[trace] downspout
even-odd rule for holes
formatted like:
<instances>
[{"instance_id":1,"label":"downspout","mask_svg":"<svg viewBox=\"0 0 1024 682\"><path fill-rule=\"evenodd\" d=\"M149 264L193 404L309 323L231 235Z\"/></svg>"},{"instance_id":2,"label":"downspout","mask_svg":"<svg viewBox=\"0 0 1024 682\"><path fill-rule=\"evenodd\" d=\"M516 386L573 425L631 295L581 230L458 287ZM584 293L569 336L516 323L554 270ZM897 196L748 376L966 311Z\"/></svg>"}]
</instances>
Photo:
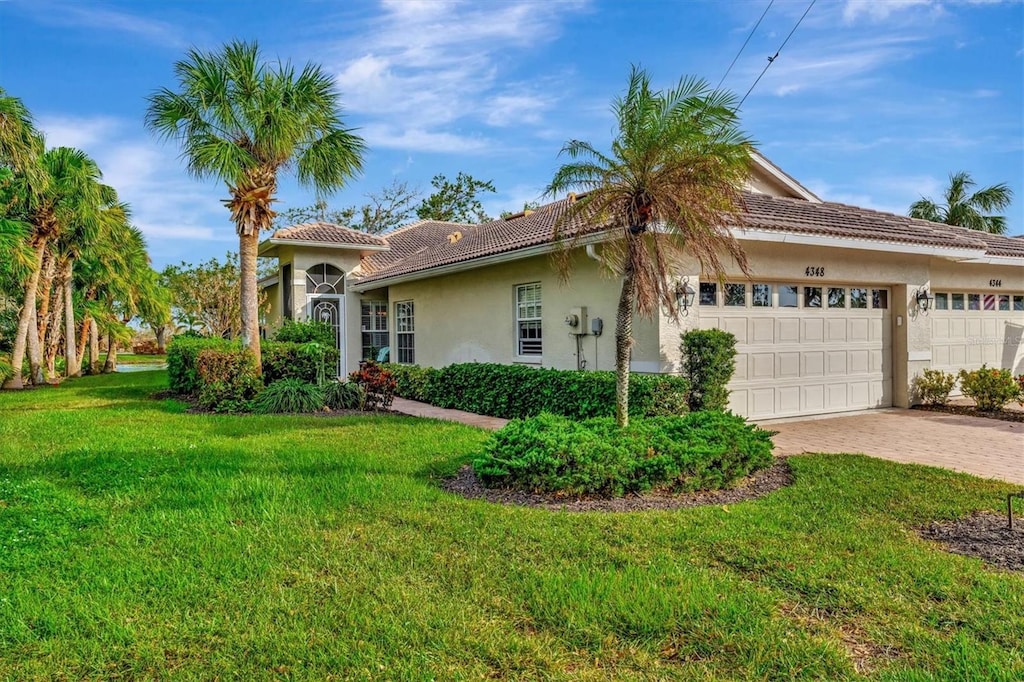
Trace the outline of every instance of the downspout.
<instances>
[{"instance_id":1,"label":"downspout","mask_svg":"<svg viewBox=\"0 0 1024 682\"><path fill-rule=\"evenodd\" d=\"M602 262L600 256L596 252L596 246L589 243L585 245L585 251L587 256L591 259L598 262Z\"/></svg>"}]
</instances>

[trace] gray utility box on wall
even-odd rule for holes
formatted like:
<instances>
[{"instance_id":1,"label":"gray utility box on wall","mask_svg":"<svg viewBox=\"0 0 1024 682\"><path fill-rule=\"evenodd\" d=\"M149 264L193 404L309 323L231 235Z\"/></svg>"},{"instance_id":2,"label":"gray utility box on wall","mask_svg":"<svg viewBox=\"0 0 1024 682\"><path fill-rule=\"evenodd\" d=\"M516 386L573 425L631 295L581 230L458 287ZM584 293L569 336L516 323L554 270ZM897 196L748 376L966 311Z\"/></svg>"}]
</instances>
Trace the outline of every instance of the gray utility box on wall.
<instances>
[{"instance_id":1,"label":"gray utility box on wall","mask_svg":"<svg viewBox=\"0 0 1024 682\"><path fill-rule=\"evenodd\" d=\"M570 309L565 319L566 326L569 327L570 334L583 335L587 335L587 308L584 306L580 307L575 307Z\"/></svg>"}]
</instances>

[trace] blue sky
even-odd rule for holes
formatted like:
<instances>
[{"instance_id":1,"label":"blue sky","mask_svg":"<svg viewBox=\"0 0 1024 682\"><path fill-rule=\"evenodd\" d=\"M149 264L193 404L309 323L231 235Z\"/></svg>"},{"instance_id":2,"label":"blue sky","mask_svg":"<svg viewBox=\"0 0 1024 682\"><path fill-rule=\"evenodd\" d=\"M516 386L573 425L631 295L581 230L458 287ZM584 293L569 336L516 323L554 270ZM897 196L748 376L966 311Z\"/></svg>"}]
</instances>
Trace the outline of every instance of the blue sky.
<instances>
[{"instance_id":1,"label":"blue sky","mask_svg":"<svg viewBox=\"0 0 1024 682\"><path fill-rule=\"evenodd\" d=\"M493 181L499 191L484 203L492 215L538 198L557 164L561 143L576 136L605 147L613 134L608 102L623 89L632 62L646 67L660 86L692 73L717 84L769 0L673 0L637 2L602 0L393 0L381 2L180 1L138 2L0 0L0 85L27 103L52 145L77 145L98 160L108 181L132 204L136 221L148 237L155 266L210 257L238 247L218 183L195 181L186 174L175 147L158 142L142 127L146 96L159 86L173 87L172 65L192 45L211 50L232 39L258 40L267 57L322 63L337 79L349 125L359 128L369 147L364 174L332 198L332 205L357 204L396 178L426 191L434 174L464 172ZM981 184L1007 182L1017 197L1007 213L1012 234L1024 232L1024 6L999 0L819 0L741 109L743 125L769 158L825 199L901 213L921 195L939 198L949 172L968 169ZM806 8L808 0L776 0L723 86L744 94ZM310 204L314 196L285 180L278 209Z\"/></svg>"}]
</instances>

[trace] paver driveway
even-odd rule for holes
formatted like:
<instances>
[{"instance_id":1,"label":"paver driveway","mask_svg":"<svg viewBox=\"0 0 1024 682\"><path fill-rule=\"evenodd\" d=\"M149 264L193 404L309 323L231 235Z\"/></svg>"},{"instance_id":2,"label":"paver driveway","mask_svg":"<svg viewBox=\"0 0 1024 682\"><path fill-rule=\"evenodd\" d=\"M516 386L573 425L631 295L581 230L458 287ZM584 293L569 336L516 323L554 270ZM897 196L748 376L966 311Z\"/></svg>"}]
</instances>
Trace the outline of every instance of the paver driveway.
<instances>
[{"instance_id":1,"label":"paver driveway","mask_svg":"<svg viewBox=\"0 0 1024 682\"><path fill-rule=\"evenodd\" d=\"M787 455L808 452L841 453L861 453L898 462L926 464L961 471L980 476L1024 484L1024 424L990 419L911 410L891 409L840 417L761 423L766 427L779 432L775 438L776 454Z\"/></svg>"}]
</instances>

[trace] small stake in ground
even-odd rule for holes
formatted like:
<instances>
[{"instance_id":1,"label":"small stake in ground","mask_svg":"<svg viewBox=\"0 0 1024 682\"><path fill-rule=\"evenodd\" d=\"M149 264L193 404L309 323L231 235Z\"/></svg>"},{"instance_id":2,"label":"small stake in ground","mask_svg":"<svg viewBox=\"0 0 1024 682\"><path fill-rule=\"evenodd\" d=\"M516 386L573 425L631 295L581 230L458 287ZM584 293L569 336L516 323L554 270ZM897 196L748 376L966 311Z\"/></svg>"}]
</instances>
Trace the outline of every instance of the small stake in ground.
<instances>
[{"instance_id":1,"label":"small stake in ground","mask_svg":"<svg viewBox=\"0 0 1024 682\"><path fill-rule=\"evenodd\" d=\"M1016 493L1009 493L1007 496L1007 512L1009 529L1013 530L1014 526L1013 513L1012 501L1014 497L1024 499L1024 491L1020 491Z\"/></svg>"}]
</instances>

